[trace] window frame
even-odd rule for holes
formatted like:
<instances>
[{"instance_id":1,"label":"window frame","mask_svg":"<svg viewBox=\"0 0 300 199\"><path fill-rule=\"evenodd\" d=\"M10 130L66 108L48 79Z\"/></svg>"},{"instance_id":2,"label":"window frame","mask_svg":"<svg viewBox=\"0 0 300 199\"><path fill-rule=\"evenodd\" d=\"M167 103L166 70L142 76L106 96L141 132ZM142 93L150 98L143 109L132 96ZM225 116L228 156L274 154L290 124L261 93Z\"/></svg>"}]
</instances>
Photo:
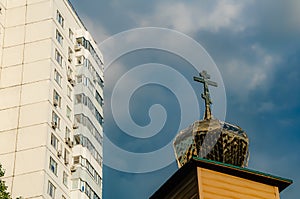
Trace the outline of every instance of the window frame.
<instances>
[{"instance_id":1,"label":"window frame","mask_svg":"<svg viewBox=\"0 0 300 199\"><path fill-rule=\"evenodd\" d=\"M63 62L63 58L60 52L56 49L55 50L55 59L58 64L62 67Z\"/></svg>"},{"instance_id":2,"label":"window frame","mask_svg":"<svg viewBox=\"0 0 300 199\"><path fill-rule=\"evenodd\" d=\"M96 90L95 94L95 98L98 103L102 108L104 104L104 100L97 90Z\"/></svg>"},{"instance_id":3,"label":"window frame","mask_svg":"<svg viewBox=\"0 0 300 199\"><path fill-rule=\"evenodd\" d=\"M60 86L61 86L62 79L62 75L59 73L57 69L55 69L54 72L54 79L56 83Z\"/></svg>"},{"instance_id":4,"label":"window frame","mask_svg":"<svg viewBox=\"0 0 300 199\"><path fill-rule=\"evenodd\" d=\"M56 151L57 149L58 151L58 138L53 134L55 133L51 133L51 139L50 143Z\"/></svg>"},{"instance_id":5,"label":"window frame","mask_svg":"<svg viewBox=\"0 0 300 199\"><path fill-rule=\"evenodd\" d=\"M69 38L72 42L73 43L74 38L74 34L72 30L70 29L72 28L69 28L69 32L68 35L69 33Z\"/></svg>"},{"instance_id":6,"label":"window frame","mask_svg":"<svg viewBox=\"0 0 300 199\"><path fill-rule=\"evenodd\" d=\"M56 188L50 180L48 182L48 187L47 192L49 196L53 199L55 198L55 194Z\"/></svg>"},{"instance_id":7,"label":"window frame","mask_svg":"<svg viewBox=\"0 0 300 199\"><path fill-rule=\"evenodd\" d=\"M66 125L65 132L65 138L71 138L71 131Z\"/></svg>"},{"instance_id":8,"label":"window frame","mask_svg":"<svg viewBox=\"0 0 300 199\"><path fill-rule=\"evenodd\" d=\"M68 48L68 60L71 64L73 60L73 54L74 54L73 50L69 47Z\"/></svg>"},{"instance_id":9,"label":"window frame","mask_svg":"<svg viewBox=\"0 0 300 199\"><path fill-rule=\"evenodd\" d=\"M71 120L72 112L71 108L67 105L66 108L66 117L70 120Z\"/></svg>"},{"instance_id":10,"label":"window frame","mask_svg":"<svg viewBox=\"0 0 300 199\"><path fill-rule=\"evenodd\" d=\"M61 13L57 10L56 17L57 22L60 24L63 29L64 27L64 18Z\"/></svg>"},{"instance_id":11,"label":"window frame","mask_svg":"<svg viewBox=\"0 0 300 199\"><path fill-rule=\"evenodd\" d=\"M51 172L57 176L58 164L50 155L49 166L49 168Z\"/></svg>"},{"instance_id":12,"label":"window frame","mask_svg":"<svg viewBox=\"0 0 300 199\"><path fill-rule=\"evenodd\" d=\"M53 102L56 101L57 102L57 106L60 107L61 107L61 100L62 98L56 90L54 88L53 93Z\"/></svg>"},{"instance_id":13,"label":"window frame","mask_svg":"<svg viewBox=\"0 0 300 199\"><path fill-rule=\"evenodd\" d=\"M55 122L58 129L60 129L60 121L61 119L58 114L54 111L52 111L52 122Z\"/></svg>"},{"instance_id":14,"label":"window frame","mask_svg":"<svg viewBox=\"0 0 300 199\"><path fill-rule=\"evenodd\" d=\"M65 147L64 152L64 161L65 165L69 164L70 162L69 163L70 159L70 153Z\"/></svg>"},{"instance_id":15,"label":"window frame","mask_svg":"<svg viewBox=\"0 0 300 199\"><path fill-rule=\"evenodd\" d=\"M61 46L63 46L63 39L64 41L63 35L59 32L60 31L56 29L56 39Z\"/></svg>"},{"instance_id":16,"label":"window frame","mask_svg":"<svg viewBox=\"0 0 300 199\"><path fill-rule=\"evenodd\" d=\"M68 189L68 175L64 170L63 173L63 183Z\"/></svg>"},{"instance_id":17,"label":"window frame","mask_svg":"<svg viewBox=\"0 0 300 199\"><path fill-rule=\"evenodd\" d=\"M68 85L67 86L67 94L68 98L72 101L72 92L73 92L72 88Z\"/></svg>"}]
</instances>

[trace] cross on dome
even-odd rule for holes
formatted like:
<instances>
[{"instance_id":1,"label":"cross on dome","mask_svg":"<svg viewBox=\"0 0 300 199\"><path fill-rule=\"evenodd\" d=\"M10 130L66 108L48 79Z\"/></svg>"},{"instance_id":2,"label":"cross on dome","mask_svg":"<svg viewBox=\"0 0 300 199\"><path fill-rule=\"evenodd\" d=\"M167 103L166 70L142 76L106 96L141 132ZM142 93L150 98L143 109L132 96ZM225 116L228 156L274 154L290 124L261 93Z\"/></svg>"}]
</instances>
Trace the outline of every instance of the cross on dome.
<instances>
[{"instance_id":1,"label":"cross on dome","mask_svg":"<svg viewBox=\"0 0 300 199\"><path fill-rule=\"evenodd\" d=\"M193 79L198 82L203 83L204 87L204 93L201 94L201 97L204 99L205 103L205 111L204 120L208 120L212 118L211 109L210 105L212 104L208 87L208 85L216 87L218 86L217 83L210 80L210 75L206 72L208 71L203 70L203 71L199 73L200 77L194 77Z\"/></svg>"}]
</instances>

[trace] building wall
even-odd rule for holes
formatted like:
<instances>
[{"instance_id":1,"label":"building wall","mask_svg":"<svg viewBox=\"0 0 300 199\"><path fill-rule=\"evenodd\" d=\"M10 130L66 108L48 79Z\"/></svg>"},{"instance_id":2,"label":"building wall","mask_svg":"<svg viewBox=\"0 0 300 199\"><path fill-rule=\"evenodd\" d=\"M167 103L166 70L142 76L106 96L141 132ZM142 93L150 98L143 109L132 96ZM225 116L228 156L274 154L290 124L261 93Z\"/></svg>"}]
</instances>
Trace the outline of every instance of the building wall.
<instances>
[{"instance_id":1,"label":"building wall","mask_svg":"<svg viewBox=\"0 0 300 199\"><path fill-rule=\"evenodd\" d=\"M199 194L201 199L226 199L232 198L255 199L259 199L263 198L270 199L279 199L279 194L278 187L272 186L265 184L253 181L238 177L222 173L211 170L198 167L197 170L198 174L198 178Z\"/></svg>"},{"instance_id":2,"label":"building wall","mask_svg":"<svg viewBox=\"0 0 300 199\"><path fill-rule=\"evenodd\" d=\"M51 198L49 194L49 183L55 187L54 198L71 198L71 192L80 192L75 195L87 198L88 193L80 187L73 186L72 179L82 181L82 179L94 189L98 196L102 197L102 146L94 137L91 131L83 126L77 129L73 129L75 121L74 117L75 113L88 115L91 121L96 119L89 109L79 109L74 106L75 93L87 93L95 104L95 93L88 93L84 85L75 85L76 76L82 72L77 69L75 47L77 35L87 38L102 60L101 54L92 38L88 33L76 14L66 0L0 0L0 97L0 162L5 170L4 180L8 186L13 198L20 196L27 198ZM97 162L89 150L81 144L74 146L74 131L78 136L84 132L94 145L101 156L101 163ZM95 168L101 179L97 184L91 174L84 165L76 165L78 170L74 170L72 158L73 154L82 156ZM86 50L82 49L88 59L95 62L91 53ZM94 65L97 71L103 75L103 65ZM99 134L103 136L102 124L96 123ZM103 115L102 107L97 106L97 110ZM103 95L102 87L97 87L99 92ZM55 101L54 93L60 96ZM54 116L60 119L55 124ZM77 92L78 88L85 89ZM55 164L50 165L50 161Z\"/></svg>"}]
</instances>

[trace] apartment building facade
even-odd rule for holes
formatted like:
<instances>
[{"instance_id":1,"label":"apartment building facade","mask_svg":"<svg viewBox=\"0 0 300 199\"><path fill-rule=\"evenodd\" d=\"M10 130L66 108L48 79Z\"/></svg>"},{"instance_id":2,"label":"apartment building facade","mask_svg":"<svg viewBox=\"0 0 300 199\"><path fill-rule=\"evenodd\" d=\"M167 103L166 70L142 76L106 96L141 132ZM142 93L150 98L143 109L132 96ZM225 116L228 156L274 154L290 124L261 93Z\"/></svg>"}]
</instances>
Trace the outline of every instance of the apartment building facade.
<instances>
[{"instance_id":1,"label":"apartment building facade","mask_svg":"<svg viewBox=\"0 0 300 199\"><path fill-rule=\"evenodd\" d=\"M5 170L4 180L13 198L21 196L25 198L91 198L95 199L102 198L102 179L103 101L103 58L95 42L79 18L68 0L0 0L0 162Z\"/></svg>"}]
</instances>

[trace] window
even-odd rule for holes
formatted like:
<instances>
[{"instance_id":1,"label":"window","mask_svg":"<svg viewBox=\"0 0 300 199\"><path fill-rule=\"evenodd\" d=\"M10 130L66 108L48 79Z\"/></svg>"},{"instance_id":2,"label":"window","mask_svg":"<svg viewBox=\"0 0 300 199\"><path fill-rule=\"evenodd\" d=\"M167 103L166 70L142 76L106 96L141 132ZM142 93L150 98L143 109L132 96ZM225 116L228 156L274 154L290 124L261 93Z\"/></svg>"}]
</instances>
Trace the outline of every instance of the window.
<instances>
[{"instance_id":1,"label":"window","mask_svg":"<svg viewBox=\"0 0 300 199\"><path fill-rule=\"evenodd\" d=\"M59 11L57 11L57 17L56 15L57 19L56 17L58 23L62 26L60 27L64 27L64 19Z\"/></svg>"},{"instance_id":2,"label":"window","mask_svg":"<svg viewBox=\"0 0 300 199\"><path fill-rule=\"evenodd\" d=\"M69 120L71 120L71 110L67 105L66 111L66 115Z\"/></svg>"},{"instance_id":3,"label":"window","mask_svg":"<svg viewBox=\"0 0 300 199\"><path fill-rule=\"evenodd\" d=\"M73 52L71 48L69 46L68 51L68 61L71 63L73 59Z\"/></svg>"},{"instance_id":4,"label":"window","mask_svg":"<svg viewBox=\"0 0 300 199\"><path fill-rule=\"evenodd\" d=\"M81 65L83 62L83 56L79 56L81 57L77 57L76 63L77 65Z\"/></svg>"},{"instance_id":5,"label":"window","mask_svg":"<svg viewBox=\"0 0 300 199\"><path fill-rule=\"evenodd\" d=\"M90 65L91 65L89 60L84 57L83 58L83 66L88 68L89 66Z\"/></svg>"},{"instance_id":6,"label":"window","mask_svg":"<svg viewBox=\"0 0 300 199\"><path fill-rule=\"evenodd\" d=\"M63 45L63 37L59 31L57 29L56 32L56 39L58 42L59 43L62 45Z\"/></svg>"},{"instance_id":7,"label":"window","mask_svg":"<svg viewBox=\"0 0 300 199\"><path fill-rule=\"evenodd\" d=\"M99 112L97 110L95 115L96 117L96 118L99 123L100 125L101 123L101 127L102 126L104 122L103 118Z\"/></svg>"},{"instance_id":8,"label":"window","mask_svg":"<svg viewBox=\"0 0 300 199\"><path fill-rule=\"evenodd\" d=\"M56 126L56 128L59 128L60 124L60 119L58 115L53 111L52 114L52 123L54 124L51 124Z\"/></svg>"},{"instance_id":9,"label":"window","mask_svg":"<svg viewBox=\"0 0 300 199\"><path fill-rule=\"evenodd\" d=\"M74 189L78 189L82 192L86 194L88 198L93 199L100 199L100 198L87 182L83 181L79 179L76 183L76 181L73 181L73 183L72 188Z\"/></svg>"},{"instance_id":10,"label":"window","mask_svg":"<svg viewBox=\"0 0 300 199\"><path fill-rule=\"evenodd\" d=\"M90 53L98 65L101 66L102 64L102 62L96 52L92 46L89 41L82 37L81 38L77 38L76 41L77 45L81 46L85 46L83 47L91 52Z\"/></svg>"},{"instance_id":11,"label":"window","mask_svg":"<svg viewBox=\"0 0 300 199\"><path fill-rule=\"evenodd\" d=\"M52 132L51 137L51 144L57 151L58 147L58 140L54 134Z\"/></svg>"},{"instance_id":12,"label":"window","mask_svg":"<svg viewBox=\"0 0 300 199\"><path fill-rule=\"evenodd\" d=\"M51 156L50 158L49 168L56 176L57 174L57 163Z\"/></svg>"},{"instance_id":13,"label":"window","mask_svg":"<svg viewBox=\"0 0 300 199\"><path fill-rule=\"evenodd\" d=\"M77 114L76 113L75 118L76 123L78 123L82 125L83 125L88 128L88 129L92 134L97 141L100 145L103 145L102 141L103 139L99 132L89 118L82 114ZM80 144L80 138L79 138L75 136L74 137L75 141L76 144ZM79 142L77 142L77 140L75 138L78 138L79 140Z\"/></svg>"},{"instance_id":14,"label":"window","mask_svg":"<svg viewBox=\"0 0 300 199\"><path fill-rule=\"evenodd\" d=\"M82 94L79 94L75 95L75 104L79 104L84 102L83 101L84 95Z\"/></svg>"},{"instance_id":15,"label":"window","mask_svg":"<svg viewBox=\"0 0 300 199\"><path fill-rule=\"evenodd\" d=\"M104 83L101 77L100 80L100 86L103 90L104 86Z\"/></svg>"},{"instance_id":16,"label":"window","mask_svg":"<svg viewBox=\"0 0 300 199\"><path fill-rule=\"evenodd\" d=\"M77 78L77 83L81 83L83 80L83 76L82 75L78 75Z\"/></svg>"},{"instance_id":17,"label":"window","mask_svg":"<svg viewBox=\"0 0 300 199\"><path fill-rule=\"evenodd\" d=\"M80 180L80 188L83 193L85 189L85 182Z\"/></svg>"},{"instance_id":18,"label":"window","mask_svg":"<svg viewBox=\"0 0 300 199\"><path fill-rule=\"evenodd\" d=\"M73 159L73 164L79 164L80 162L80 156L74 156Z\"/></svg>"},{"instance_id":19,"label":"window","mask_svg":"<svg viewBox=\"0 0 300 199\"><path fill-rule=\"evenodd\" d=\"M62 77L55 68L54 73L54 79L57 83L57 84L61 86L61 81Z\"/></svg>"},{"instance_id":20,"label":"window","mask_svg":"<svg viewBox=\"0 0 300 199\"><path fill-rule=\"evenodd\" d=\"M48 191L47 191L50 197L54 199L55 197L55 192L56 188L49 180L48 183Z\"/></svg>"},{"instance_id":21,"label":"window","mask_svg":"<svg viewBox=\"0 0 300 199\"><path fill-rule=\"evenodd\" d=\"M100 184L101 182L101 178L100 176L92 165L87 159L83 158L80 156L74 156L73 159L73 163L74 165L79 164L81 164L81 166L85 167L93 179L97 184Z\"/></svg>"},{"instance_id":22,"label":"window","mask_svg":"<svg viewBox=\"0 0 300 199\"><path fill-rule=\"evenodd\" d=\"M94 146L88 138L84 136L80 135L76 135L74 136L75 144L75 145L79 145L78 144L82 145L82 146L87 148L98 163L101 167L102 165L102 158L100 154L99 154Z\"/></svg>"},{"instance_id":23,"label":"window","mask_svg":"<svg viewBox=\"0 0 300 199\"><path fill-rule=\"evenodd\" d=\"M85 185L85 194L90 198L91 198L92 192L91 188L90 187L87 183L85 183L86 187Z\"/></svg>"},{"instance_id":24,"label":"window","mask_svg":"<svg viewBox=\"0 0 300 199\"><path fill-rule=\"evenodd\" d=\"M71 138L71 130L67 127L66 126L65 134L65 138Z\"/></svg>"},{"instance_id":25,"label":"window","mask_svg":"<svg viewBox=\"0 0 300 199\"><path fill-rule=\"evenodd\" d=\"M97 91L96 92L96 101L100 104L98 105L103 106L103 99Z\"/></svg>"},{"instance_id":26,"label":"window","mask_svg":"<svg viewBox=\"0 0 300 199\"><path fill-rule=\"evenodd\" d=\"M67 95L72 101L72 90L68 85L67 88Z\"/></svg>"},{"instance_id":27,"label":"window","mask_svg":"<svg viewBox=\"0 0 300 199\"><path fill-rule=\"evenodd\" d=\"M68 186L68 176L66 172L64 170L63 173L63 183L67 188Z\"/></svg>"},{"instance_id":28,"label":"window","mask_svg":"<svg viewBox=\"0 0 300 199\"><path fill-rule=\"evenodd\" d=\"M65 147L64 154L64 162L66 165L69 164L69 153Z\"/></svg>"},{"instance_id":29,"label":"window","mask_svg":"<svg viewBox=\"0 0 300 199\"><path fill-rule=\"evenodd\" d=\"M74 34L70 28L69 29L69 38L73 43Z\"/></svg>"},{"instance_id":30,"label":"window","mask_svg":"<svg viewBox=\"0 0 300 199\"><path fill-rule=\"evenodd\" d=\"M101 125L103 124L103 118L89 97L88 97L83 94L78 94L76 95L75 96L75 104L81 103L88 107ZM102 103L102 98L101 98L99 94L99 99L97 99L97 95L96 94L96 99L98 102L98 103ZM100 102L98 100L101 100Z\"/></svg>"},{"instance_id":31,"label":"window","mask_svg":"<svg viewBox=\"0 0 300 199\"><path fill-rule=\"evenodd\" d=\"M73 71L69 65L67 68L67 74L68 80L69 82L73 80Z\"/></svg>"},{"instance_id":32,"label":"window","mask_svg":"<svg viewBox=\"0 0 300 199\"><path fill-rule=\"evenodd\" d=\"M84 46L84 41L83 37L79 38L76 38L76 41L77 45L82 46Z\"/></svg>"},{"instance_id":33,"label":"window","mask_svg":"<svg viewBox=\"0 0 300 199\"><path fill-rule=\"evenodd\" d=\"M63 37L59 31L57 29L56 31L56 40L57 40L59 44L63 45Z\"/></svg>"},{"instance_id":34,"label":"window","mask_svg":"<svg viewBox=\"0 0 300 199\"><path fill-rule=\"evenodd\" d=\"M59 106L57 107L61 107L61 97L55 89L53 92L53 104L55 107Z\"/></svg>"},{"instance_id":35,"label":"window","mask_svg":"<svg viewBox=\"0 0 300 199\"><path fill-rule=\"evenodd\" d=\"M62 66L63 59L61 54L59 53L57 49L55 51L55 59L60 66Z\"/></svg>"}]
</instances>

